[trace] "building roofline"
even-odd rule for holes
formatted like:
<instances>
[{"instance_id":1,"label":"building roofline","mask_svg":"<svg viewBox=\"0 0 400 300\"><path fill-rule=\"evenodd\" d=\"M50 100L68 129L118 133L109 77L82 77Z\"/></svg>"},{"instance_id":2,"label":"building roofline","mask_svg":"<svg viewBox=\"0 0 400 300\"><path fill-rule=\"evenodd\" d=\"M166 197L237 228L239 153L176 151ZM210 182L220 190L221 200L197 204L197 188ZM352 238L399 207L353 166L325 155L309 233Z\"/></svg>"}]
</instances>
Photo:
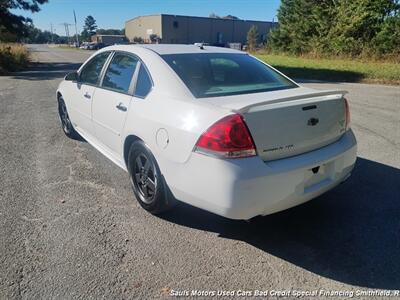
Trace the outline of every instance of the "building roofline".
<instances>
[{"instance_id":1,"label":"building roofline","mask_svg":"<svg viewBox=\"0 0 400 300\"><path fill-rule=\"evenodd\" d=\"M226 21L251 22L271 23L276 23L278 22L266 21L255 20L239 19L231 19L217 18L198 16L193 16L181 15L165 14L161 14L161 16L165 16L180 17L198 18L206 19L221 20Z\"/></svg>"},{"instance_id":2,"label":"building roofline","mask_svg":"<svg viewBox=\"0 0 400 300\"><path fill-rule=\"evenodd\" d=\"M159 55L170 54L190 54L197 53L201 54L208 53L233 53L245 55L248 53L237 50L229 48L210 46L206 46L202 49L195 45L189 44L191 45L185 44L132 44L128 45L117 45L109 46L102 49L128 51L132 49L139 48L147 50L145 51L150 51Z\"/></svg>"},{"instance_id":3,"label":"building roofline","mask_svg":"<svg viewBox=\"0 0 400 300\"><path fill-rule=\"evenodd\" d=\"M134 20L138 18L145 17L160 16L160 17L164 16L175 17L181 17L196 18L209 19L226 21L245 22L252 22L267 23L278 24L278 22L266 21L255 20L237 19L239 20L234 19L214 18L210 17L194 16L183 15L165 14L153 14L149 15L137 16L133 18L126 21L125 23L127 23Z\"/></svg>"},{"instance_id":4,"label":"building roofline","mask_svg":"<svg viewBox=\"0 0 400 300\"><path fill-rule=\"evenodd\" d=\"M138 18L145 17L157 16L161 16L164 14L152 14L148 15L143 15L137 16L126 21L124 22L127 23L134 20Z\"/></svg>"}]
</instances>

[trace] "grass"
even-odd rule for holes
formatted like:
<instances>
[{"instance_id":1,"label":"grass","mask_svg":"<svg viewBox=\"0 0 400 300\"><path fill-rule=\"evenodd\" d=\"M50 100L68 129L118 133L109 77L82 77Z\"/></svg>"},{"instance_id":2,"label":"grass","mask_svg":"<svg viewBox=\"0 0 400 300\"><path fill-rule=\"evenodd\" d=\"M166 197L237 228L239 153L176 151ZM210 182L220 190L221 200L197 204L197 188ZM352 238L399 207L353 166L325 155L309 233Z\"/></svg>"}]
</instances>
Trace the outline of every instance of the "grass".
<instances>
[{"instance_id":1,"label":"grass","mask_svg":"<svg viewBox=\"0 0 400 300\"><path fill-rule=\"evenodd\" d=\"M400 85L400 61L396 62L381 61L366 61L334 58L330 59L298 57L292 56L261 53L255 53L255 56L276 68L285 74L292 78L327 81L356 82L379 83Z\"/></svg>"},{"instance_id":2,"label":"grass","mask_svg":"<svg viewBox=\"0 0 400 300\"><path fill-rule=\"evenodd\" d=\"M21 44L5 43L0 43L0 74L3 74L7 72L20 70L26 67L29 61L29 54L28 50L25 46Z\"/></svg>"}]
</instances>

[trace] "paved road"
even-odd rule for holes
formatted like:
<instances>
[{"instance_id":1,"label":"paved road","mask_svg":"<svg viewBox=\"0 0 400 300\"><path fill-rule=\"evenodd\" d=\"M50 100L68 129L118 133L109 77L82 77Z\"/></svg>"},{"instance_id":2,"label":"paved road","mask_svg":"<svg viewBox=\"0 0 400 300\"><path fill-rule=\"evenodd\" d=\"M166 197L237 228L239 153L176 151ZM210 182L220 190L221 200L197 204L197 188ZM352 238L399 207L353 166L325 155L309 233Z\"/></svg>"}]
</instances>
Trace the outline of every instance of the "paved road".
<instances>
[{"instance_id":1,"label":"paved road","mask_svg":"<svg viewBox=\"0 0 400 300\"><path fill-rule=\"evenodd\" d=\"M352 125L359 141L359 157L353 176L343 185L311 202L293 209L249 222L228 220L182 204L164 217L154 217L139 207L133 196L127 175L86 143L67 139L60 129L55 100L55 90L63 75L70 69L76 68L90 53L71 50L51 49L46 46L33 46L34 58L40 62L31 70L0 79L0 299L92 298L144 298L157 297L171 289L182 290L324 289L400 289L400 87L359 84L335 84L307 83L316 88L343 88L350 91L349 97L352 110Z\"/></svg>"}]
</instances>

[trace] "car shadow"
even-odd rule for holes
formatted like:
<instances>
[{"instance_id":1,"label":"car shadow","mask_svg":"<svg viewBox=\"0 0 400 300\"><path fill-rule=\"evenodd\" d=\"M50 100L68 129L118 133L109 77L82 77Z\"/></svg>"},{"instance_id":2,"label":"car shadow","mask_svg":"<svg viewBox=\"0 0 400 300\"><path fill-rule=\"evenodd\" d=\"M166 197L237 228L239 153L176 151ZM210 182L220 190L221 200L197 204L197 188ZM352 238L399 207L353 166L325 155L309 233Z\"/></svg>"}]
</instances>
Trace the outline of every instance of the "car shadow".
<instances>
[{"instance_id":1,"label":"car shadow","mask_svg":"<svg viewBox=\"0 0 400 300\"><path fill-rule=\"evenodd\" d=\"M276 69L283 73L287 76L291 78L300 78L308 82L321 82L321 81L334 83L341 82L361 82L365 77L362 73L351 71L341 70L337 70L318 68L296 67L290 67L277 65L273 65Z\"/></svg>"},{"instance_id":2,"label":"car shadow","mask_svg":"<svg viewBox=\"0 0 400 300\"><path fill-rule=\"evenodd\" d=\"M64 78L66 74L76 70L81 66L81 63L54 62L50 63L45 63L42 62L38 63L31 63L28 70L18 72L14 72L11 74L12 78L22 80L31 80L36 81L56 79L60 79ZM85 143L87 142L83 137L79 135L71 138L79 142ZM39 52L37 49L35 52Z\"/></svg>"},{"instance_id":3,"label":"car shadow","mask_svg":"<svg viewBox=\"0 0 400 300\"><path fill-rule=\"evenodd\" d=\"M47 80L59 78L63 78L67 74L78 69L81 65L81 63L69 63L65 62L45 63L42 62L38 63L31 63L28 69L24 71L14 72L10 74L14 79L33 80Z\"/></svg>"},{"instance_id":4,"label":"car shadow","mask_svg":"<svg viewBox=\"0 0 400 300\"><path fill-rule=\"evenodd\" d=\"M192 228L218 233L220 237L243 241L257 248L321 276L345 283L370 288L399 289L400 285L400 170L389 166L362 158L358 158L353 174L346 182L329 192L303 205L278 213L263 217L257 217L249 222L230 220L181 203L177 208L161 217L165 220Z\"/></svg>"}]
</instances>

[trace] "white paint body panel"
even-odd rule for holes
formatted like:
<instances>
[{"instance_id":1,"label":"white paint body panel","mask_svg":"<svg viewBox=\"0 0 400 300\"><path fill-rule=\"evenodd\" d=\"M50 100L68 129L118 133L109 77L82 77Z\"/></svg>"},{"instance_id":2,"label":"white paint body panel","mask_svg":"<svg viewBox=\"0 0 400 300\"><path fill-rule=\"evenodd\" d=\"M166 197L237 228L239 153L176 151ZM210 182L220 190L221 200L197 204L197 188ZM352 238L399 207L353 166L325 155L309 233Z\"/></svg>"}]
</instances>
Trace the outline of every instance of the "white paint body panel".
<instances>
[{"instance_id":1,"label":"white paint body panel","mask_svg":"<svg viewBox=\"0 0 400 300\"><path fill-rule=\"evenodd\" d=\"M65 89L63 97L67 99L74 99L74 101L69 101L68 110L71 119L74 123L74 125L80 124L78 125L85 131L91 134L94 134L94 130L91 118L92 105L92 101L94 93L96 88L90 85L80 84L68 82L69 87Z\"/></svg>"},{"instance_id":2,"label":"white paint body panel","mask_svg":"<svg viewBox=\"0 0 400 300\"><path fill-rule=\"evenodd\" d=\"M91 87L93 95L91 99L84 98L78 84L70 81L61 82L58 91L63 97L75 128L89 143L119 166L125 170L124 143L128 137L134 136L144 141L154 155L167 184L176 198L181 201L226 217L237 219L246 219L279 211L307 201L329 190L345 179L353 168L356 157L356 141L351 130L347 131L338 139L332 143L295 156L266 162L259 156L249 158L224 160L193 152L194 147L201 134L214 123L227 115L238 112L244 115L258 109L268 109L281 105L284 101L318 92L314 90L302 87L281 91L224 97L196 99L176 74L159 55L163 53L195 53L201 51L197 46L161 45L142 46L130 45L123 45L104 48L95 54L105 51L122 51L132 53L139 57L150 73L154 86L145 99L97 88ZM231 49L206 47L208 52L229 52L242 53ZM322 171L314 177L310 169L319 165ZM127 107L127 112L122 112L114 107L120 103ZM89 121L83 121L82 115L87 115L90 107Z\"/></svg>"},{"instance_id":3,"label":"white paint body panel","mask_svg":"<svg viewBox=\"0 0 400 300\"><path fill-rule=\"evenodd\" d=\"M118 105L125 107L128 111L132 101L132 96L103 89L97 89L93 99L92 110L92 122L96 138L100 141L118 156L121 152L121 134L124 128L127 116L126 112L116 109Z\"/></svg>"},{"instance_id":4,"label":"white paint body panel","mask_svg":"<svg viewBox=\"0 0 400 300\"><path fill-rule=\"evenodd\" d=\"M169 177L169 185L175 196L192 205L232 219L248 219L260 215L268 215L301 204L318 196L331 189L346 179L352 170L356 159L356 142L351 129L338 141L325 147L297 156L269 162L265 162L258 157L227 160L223 160L194 153L186 164L168 164L168 170L173 170ZM325 169L320 178L314 180L311 168L319 166Z\"/></svg>"}]
</instances>

